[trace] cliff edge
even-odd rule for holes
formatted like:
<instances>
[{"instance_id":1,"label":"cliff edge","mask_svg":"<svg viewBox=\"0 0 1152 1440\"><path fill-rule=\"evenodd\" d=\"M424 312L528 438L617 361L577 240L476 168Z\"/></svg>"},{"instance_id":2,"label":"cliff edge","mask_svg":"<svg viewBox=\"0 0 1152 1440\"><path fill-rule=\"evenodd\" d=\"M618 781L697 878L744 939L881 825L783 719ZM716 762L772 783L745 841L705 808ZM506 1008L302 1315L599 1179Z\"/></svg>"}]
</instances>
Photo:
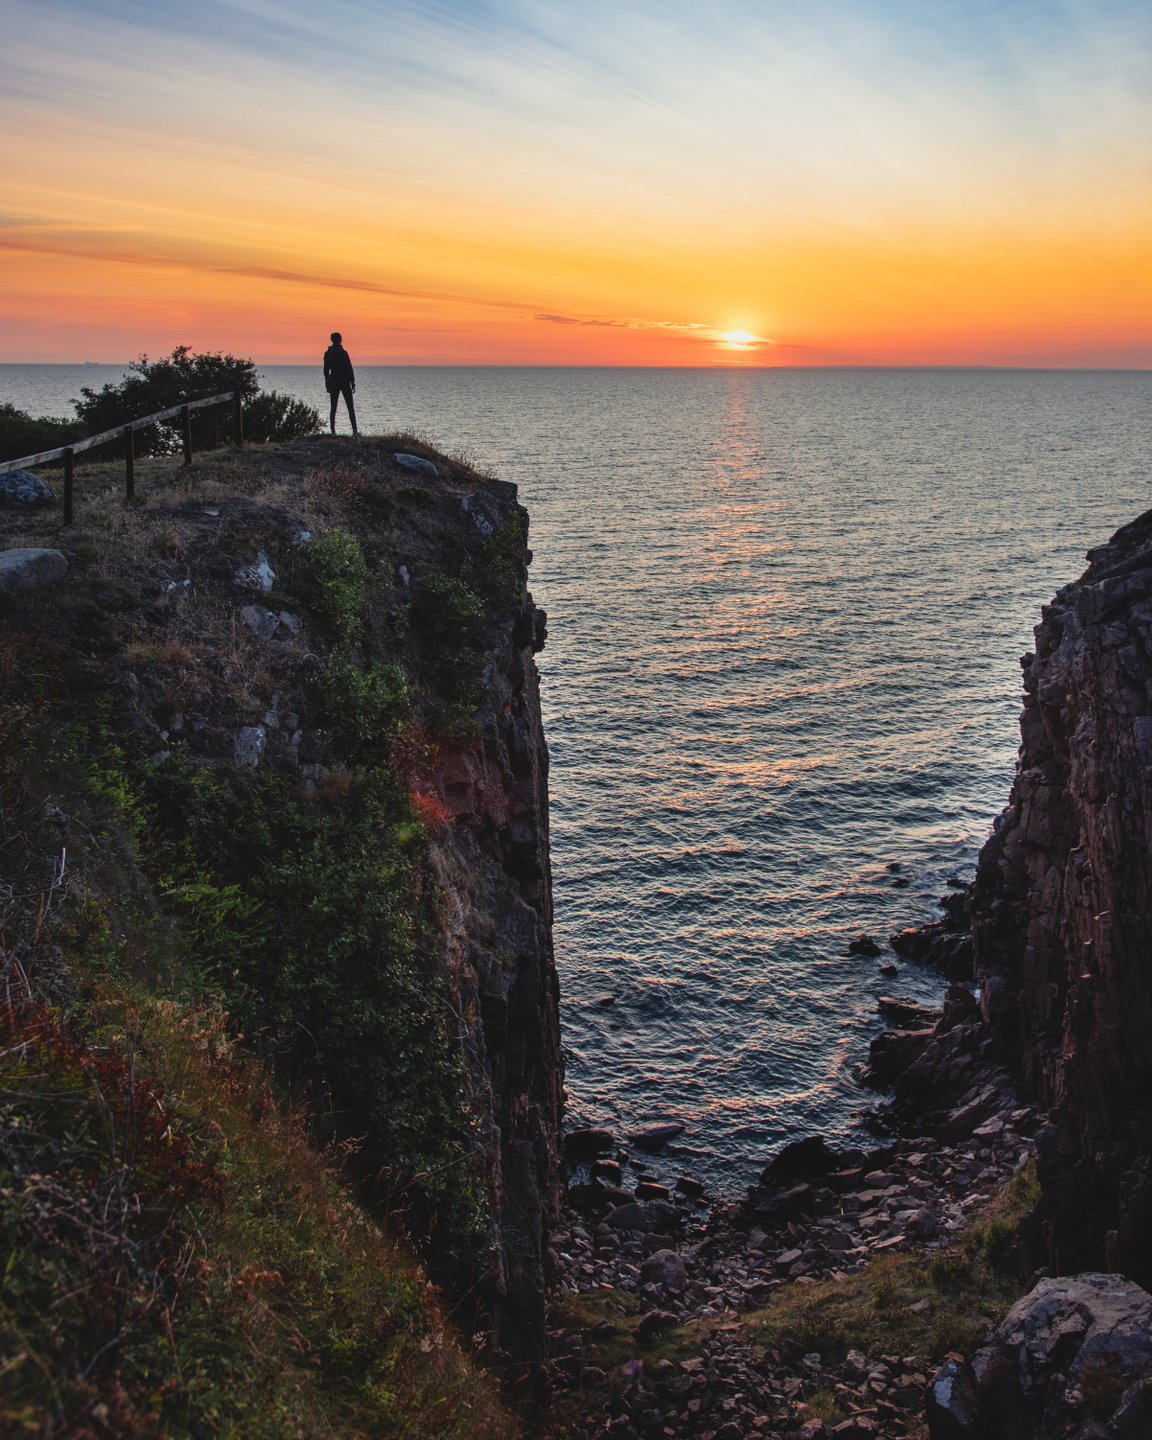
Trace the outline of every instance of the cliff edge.
<instances>
[{"instance_id":1,"label":"cliff edge","mask_svg":"<svg viewBox=\"0 0 1152 1440\"><path fill-rule=\"evenodd\" d=\"M0 509L0 842L0 1121L1 1223L29 1269L12 1278L25 1326L60 1305L36 1366L24 1365L29 1416L56 1393L57 1427L121 1396L160 1395L151 1418L167 1435L226 1419L245 1433L417 1433L432 1405L445 1434L503 1433L482 1381L460 1385L460 1331L507 1380L543 1377L546 1231L559 1214L562 1077L548 845L547 760L534 655L545 642L545 618L527 590L528 518L513 487L399 435L350 444L324 438L201 456L189 472L164 458L137 464L138 505L125 507L116 466L80 471L74 528L49 507ZM134 1200L124 1215L123 1254L143 1254L140 1228L166 1216L147 1315L124 1330L124 1295L104 1313L85 1281L70 1289L20 1237L37 1216L88 1201L90 1175ZM108 1117L127 1107L129 1133L164 1116L192 1169L160 1195ZM355 1248L374 1228L417 1247L440 1284L455 1326L447 1327L411 1256L385 1278ZM67 1079L39 1095L34 1126L21 1117L30 1071ZM81 1106L83 1144L65 1101L85 1074L104 1078ZM325 1199L339 1172L356 1191L363 1219ZM144 1362L148 1344L167 1333L174 1358ZM313 1158L306 1187L295 1173L305 1132ZM191 1351L220 1324L209 1359Z\"/></svg>"},{"instance_id":2,"label":"cliff edge","mask_svg":"<svg viewBox=\"0 0 1152 1440\"><path fill-rule=\"evenodd\" d=\"M981 855L971 903L975 966L984 1014L1001 1051L1051 1118L1039 1141L1043 1228L1050 1265L1061 1274L1087 1269L1120 1270L1146 1287L1152 1283L1152 873L1152 515L1149 511L1090 553L1087 572L1056 595L1035 630L1036 652L1022 658L1025 692L1018 771L1009 802Z\"/></svg>"}]
</instances>

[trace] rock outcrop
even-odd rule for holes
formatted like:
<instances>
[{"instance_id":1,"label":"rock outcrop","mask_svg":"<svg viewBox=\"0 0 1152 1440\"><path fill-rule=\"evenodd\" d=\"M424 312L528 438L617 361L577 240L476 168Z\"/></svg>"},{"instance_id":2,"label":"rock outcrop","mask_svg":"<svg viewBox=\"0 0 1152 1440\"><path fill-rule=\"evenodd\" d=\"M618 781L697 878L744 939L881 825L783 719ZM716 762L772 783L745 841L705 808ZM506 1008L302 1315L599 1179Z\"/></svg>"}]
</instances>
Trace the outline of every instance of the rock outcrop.
<instances>
[{"instance_id":1,"label":"rock outcrop","mask_svg":"<svg viewBox=\"0 0 1152 1440\"><path fill-rule=\"evenodd\" d=\"M1088 1440L1093 1437L1140 1440L1152 1433L1152 1296L1139 1286L1116 1275L1089 1273L1074 1277L1044 1280L1011 1309L984 1345L966 1361L950 1358L936 1375L929 1397L928 1412L932 1440Z\"/></svg>"},{"instance_id":2,"label":"rock outcrop","mask_svg":"<svg viewBox=\"0 0 1152 1440\"><path fill-rule=\"evenodd\" d=\"M1025 698L1018 772L1009 802L981 856L971 901L976 972L984 1013L1002 1056L1017 1069L1027 1090L1053 1117L1040 1139L1042 1218L1050 1266L1061 1274L1087 1269L1119 1270L1146 1285L1152 1283L1152 523L1151 511L1089 553L1089 569L1043 610L1034 653L1023 657Z\"/></svg>"}]
</instances>

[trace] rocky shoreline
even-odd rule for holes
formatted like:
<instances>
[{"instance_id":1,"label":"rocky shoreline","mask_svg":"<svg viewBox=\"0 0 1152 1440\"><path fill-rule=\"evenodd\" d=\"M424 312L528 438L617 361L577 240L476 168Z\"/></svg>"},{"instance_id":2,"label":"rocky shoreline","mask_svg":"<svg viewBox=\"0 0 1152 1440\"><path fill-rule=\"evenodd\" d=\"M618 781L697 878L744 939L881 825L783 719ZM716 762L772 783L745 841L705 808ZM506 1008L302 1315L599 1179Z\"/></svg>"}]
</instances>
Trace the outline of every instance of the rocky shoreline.
<instances>
[{"instance_id":1,"label":"rocky shoreline","mask_svg":"<svg viewBox=\"0 0 1152 1440\"><path fill-rule=\"evenodd\" d=\"M842 1282L880 1256L901 1253L938 1258L963 1235L971 1217L1028 1168L1041 1118L1019 1099L967 988L951 986L939 1013L896 1000L881 1003L887 1017L917 1028L889 1029L873 1043L868 1079L894 1089L881 1114L892 1136L873 1150L836 1152L817 1136L788 1145L764 1170L743 1200L714 1209L705 1219L683 1186L674 1195L642 1178L621 1184L629 1173L642 1176L643 1160L604 1131L576 1131L567 1138L571 1159L601 1153L571 1187L562 1225L553 1235L553 1313L562 1312L566 1301L610 1291L624 1297L629 1314L618 1323L595 1322L590 1332L558 1325L549 1334L556 1385L586 1394L596 1412L567 1432L574 1440L610 1435L648 1440L737 1440L741 1437L921 1435L935 1366L925 1355L849 1352L840 1357L790 1345L761 1347L750 1343L746 1319L787 1288ZM699 1352L677 1362L655 1352L670 1333L699 1330ZM629 1355L611 1371L600 1362L598 1341L624 1342ZM838 1418L814 1416L809 1402L816 1396L833 1398Z\"/></svg>"}]
</instances>

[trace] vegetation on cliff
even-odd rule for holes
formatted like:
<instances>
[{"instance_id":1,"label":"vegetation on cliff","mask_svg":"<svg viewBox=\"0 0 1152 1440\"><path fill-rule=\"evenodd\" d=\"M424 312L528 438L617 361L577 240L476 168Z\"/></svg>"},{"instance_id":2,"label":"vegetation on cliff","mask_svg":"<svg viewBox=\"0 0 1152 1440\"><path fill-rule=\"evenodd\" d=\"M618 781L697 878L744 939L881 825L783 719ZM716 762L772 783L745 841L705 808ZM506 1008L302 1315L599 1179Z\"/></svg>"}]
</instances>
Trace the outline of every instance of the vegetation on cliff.
<instances>
[{"instance_id":1,"label":"vegetation on cliff","mask_svg":"<svg viewBox=\"0 0 1152 1440\"><path fill-rule=\"evenodd\" d=\"M0 1430L49 1435L506 1435L514 1428L444 1317L413 1243L437 1270L473 1280L487 1267L486 1137L461 1056L453 981L445 966L443 896L429 841L448 818L437 780L444 751L472 743L487 644L522 603L523 531L514 506L515 556L460 516L460 497L486 491L483 477L436 456L442 479L414 484L392 461L396 439L349 448L321 440L201 458L188 476L164 459L137 468L144 505L125 509L113 466L81 472L75 529L64 533L50 512L3 520L8 545L60 544L71 562L68 581L50 591L10 592L0 604L0 1216L9 1256L0 1286ZM459 1321L473 1313L458 1288Z\"/></svg>"},{"instance_id":2,"label":"vegetation on cliff","mask_svg":"<svg viewBox=\"0 0 1152 1440\"><path fill-rule=\"evenodd\" d=\"M283 442L312 435L320 429L317 409L278 392L261 390L254 361L216 352L193 352L189 346L177 346L169 356L154 361L144 355L130 364L128 376L118 382L105 384L98 390L83 386L80 399L72 401L76 419L33 417L10 404L0 405L0 462L55 449L187 402L238 389L245 401L244 420L247 438L256 443ZM166 422L135 431L133 449L137 456L176 454L182 447L181 429L177 422ZM198 449L221 445L231 439L232 416L218 409L193 412L191 419L194 443ZM119 449L114 441L99 453L105 458Z\"/></svg>"}]
</instances>

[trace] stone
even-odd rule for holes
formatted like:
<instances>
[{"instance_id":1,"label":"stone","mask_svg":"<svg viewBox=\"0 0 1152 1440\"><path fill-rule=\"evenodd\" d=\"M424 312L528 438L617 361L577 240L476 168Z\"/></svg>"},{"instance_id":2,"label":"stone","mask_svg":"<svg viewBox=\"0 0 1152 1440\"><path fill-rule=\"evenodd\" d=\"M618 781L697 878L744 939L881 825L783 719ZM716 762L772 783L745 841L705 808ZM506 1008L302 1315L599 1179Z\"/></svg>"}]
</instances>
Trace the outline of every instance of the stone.
<instances>
[{"instance_id":1,"label":"stone","mask_svg":"<svg viewBox=\"0 0 1152 1440\"><path fill-rule=\"evenodd\" d=\"M669 1249L660 1249L650 1256L641 1264L640 1275L643 1283L657 1285L670 1294L681 1294L687 1286L687 1271L683 1260L676 1251Z\"/></svg>"},{"instance_id":2,"label":"stone","mask_svg":"<svg viewBox=\"0 0 1152 1440\"><path fill-rule=\"evenodd\" d=\"M29 508L56 503L56 496L51 487L42 479L30 471L16 470L0 475L0 504L9 504L25 506Z\"/></svg>"},{"instance_id":3,"label":"stone","mask_svg":"<svg viewBox=\"0 0 1152 1440\"><path fill-rule=\"evenodd\" d=\"M487 537L502 529L506 523L510 512L508 507L497 499L482 492L477 492L463 498L461 502L461 511L470 518L480 534Z\"/></svg>"},{"instance_id":4,"label":"stone","mask_svg":"<svg viewBox=\"0 0 1152 1440\"><path fill-rule=\"evenodd\" d=\"M787 1144L761 1172L760 1180L763 1185L777 1184L794 1180L825 1176L837 1168L840 1161L821 1136L812 1136Z\"/></svg>"},{"instance_id":5,"label":"stone","mask_svg":"<svg viewBox=\"0 0 1152 1440\"><path fill-rule=\"evenodd\" d=\"M886 1020L898 1029L905 1030L931 1030L940 1019L942 1012L923 1005L915 1001L901 997L881 997L877 1002L877 1008Z\"/></svg>"},{"instance_id":6,"label":"stone","mask_svg":"<svg viewBox=\"0 0 1152 1440\"><path fill-rule=\"evenodd\" d=\"M932 1240L938 1237L940 1228L937 1217L930 1209L922 1208L913 1213L905 1224L905 1231L910 1238L920 1241Z\"/></svg>"},{"instance_id":7,"label":"stone","mask_svg":"<svg viewBox=\"0 0 1152 1440\"><path fill-rule=\"evenodd\" d=\"M1092 1431L1079 1429L1094 1420L1107 1424L1113 1416L1126 1415L1125 1423L1136 1424L1152 1374L1152 1294L1119 1275L1089 1272L1075 1277L1046 1278L1012 1308L981 1348L965 1361L950 1358L934 1379L929 1408L931 1440L1046 1440L1052 1436L1124 1433L1114 1427Z\"/></svg>"},{"instance_id":8,"label":"stone","mask_svg":"<svg viewBox=\"0 0 1152 1440\"><path fill-rule=\"evenodd\" d=\"M235 583L241 588L249 590L270 591L275 584L276 573L271 566L266 553L260 550L254 563L238 567L234 573Z\"/></svg>"},{"instance_id":9,"label":"stone","mask_svg":"<svg viewBox=\"0 0 1152 1440\"><path fill-rule=\"evenodd\" d=\"M58 583L64 579L68 571L68 563L62 552L56 549L38 548L14 548L0 552L0 591L10 591Z\"/></svg>"},{"instance_id":10,"label":"stone","mask_svg":"<svg viewBox=\"0 0 1152 1440\"><path fill-rule=\"evenodd\" d=\"M874 958L880 956L883 952L881 946L874 937L865 934L857 937L848 943L848 952Z\"/></svg>"},{"instance_id":11,"label":"stone","mask_svg":"<svg viewBox=\"0 0 1152 1440\"><path fill-rule=\"evenodd\" d=\"M605 1223L616 1230L633 1231L641 1233L651 1233L653 1225L647 1202L634 1201L620 1205L612 1209L605 1217Z\"/></svg>"},{"instance_id":12,"label":"stone","mask_svg":"<svg viewBox=\"0 0 1152 1440\"><path fill-rule=\"evenodd\" d=\"M237 733L234 744L234 757L237 764L245 766L255 766L259 764L267 745L267 734L263 724L252 727L242 727Z\"/></svg>"},{"instance_id":13,"label":"stone","mask_svg":"<svg viewBox=\"0 0 1152 1440\"><path fill-rule=\"evenodd\" d=\"M590 1159L613 1150L615 1142L611 1132L603 1128L585 1127L570 1131L564 1137L564 1149L569 1160L577 1162Z\"/></svg>"},{"instance_id":14,"label":"stone","mask_svg":"<svg viewBox=\"0 0 1152 1440\"><path fill-rule=\"evenodd\" d=\"M638 1341L642 1344L646 1344L664 1332L675 1327L678 1323L678 1317L670 1312L658 1309L650 1311L644 1315L637 1327L636 1333Z\"/></svg>"},{"instance_id":15,"label":"stone","mask_svg":"<svg viewBox=\"0 0 1152 1440\"><path fill-rule=\"evenodd\" d=\"M698 1199L705 1193L705 1187L702 1182L690 1175L680 1175L675 1182L676 1190L690 1199Z\"/></svg>"},{"instance_id":16,"label":"stone","mask_svg":"<svg viewBox=\"0 0 1152 1440\"><path fill-rule=\"evenodd\" d=\"M634 1189L635 1197L640 1200L667 1200L671 1198L669 1190L663 1184L645 1179L638 1182Z\"/></svg>"},{"instance_id":17,"label":"stone","mask_svg":"<svg viewBox=\"0 0 1152 1440\"><path fill-rule=\"evenodd\" d=\"M276 614L259 605L247 605L240 608L239 617L243 624L259 638L266 640L272 638L280 627L280 621Z\"/></svg>"},{"instance_id":18,"label":"stone","mask_svg":"<svg viewBox=\"0 0 1152 1440\"><path fill-rule=\"evenodd\" d=\"M422 457L409 453L395 453L392 457L395 463L406 469L416 472L426 473L435 476L439 476L439 470L433 462Z\"/></svg>"},{"instance_id":19,"label":"stone","mask_svg":"<svg viewBox=\"0 0 1152 1440\"><path fill-rule=\"evenodd\" d=\"M281 611L278 615L279 623L293 635L300 634L302 627L302 622L299 616L291 612Z\"/></svg>"},{"instance_id":20,"label":"stone","mask_svg":"<svg viewBox=\"0 0 1152 1440\"><path fill-rule=\"evenodd\" d=\"M655 1153L659 1151L673 1139L684 1133L686 1126L681 1123L669 1123L647 1126L629 1134L629 1143L639 1149L649 1153Z\"/></svg>"}]
</instances>

